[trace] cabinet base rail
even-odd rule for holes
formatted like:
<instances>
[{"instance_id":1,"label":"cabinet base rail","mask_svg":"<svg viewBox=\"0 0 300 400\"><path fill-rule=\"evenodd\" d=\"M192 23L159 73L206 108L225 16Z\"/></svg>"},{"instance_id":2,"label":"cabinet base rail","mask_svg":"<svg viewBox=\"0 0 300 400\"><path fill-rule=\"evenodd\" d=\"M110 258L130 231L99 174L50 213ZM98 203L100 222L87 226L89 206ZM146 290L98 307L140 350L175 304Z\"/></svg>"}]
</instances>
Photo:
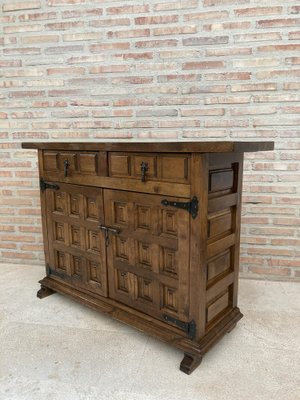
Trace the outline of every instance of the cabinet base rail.
<instances>
[{"instance_id":1,"label":"cabinet base rail","mask_svg":"<svg viewBox=\"0 0 300 400\"><path fill-rule=\"evenodd\" d=\"M65 284L49 277L46 277L40 281L41 287L36 296L42 299L56 292L60 293L69 297L80 303L85 305L91 308L108 314L113 318L161 340L183 351L184 355L180 365L180 370L189 375L200 365L203 356L214 344L235 327L237 323L243 316L238 307L236 307L232 310L217 324L213 327L198 341L189 339L182 331L154 318L149 316L108 298L98 297Z\"/></svg>"}]
</instances>

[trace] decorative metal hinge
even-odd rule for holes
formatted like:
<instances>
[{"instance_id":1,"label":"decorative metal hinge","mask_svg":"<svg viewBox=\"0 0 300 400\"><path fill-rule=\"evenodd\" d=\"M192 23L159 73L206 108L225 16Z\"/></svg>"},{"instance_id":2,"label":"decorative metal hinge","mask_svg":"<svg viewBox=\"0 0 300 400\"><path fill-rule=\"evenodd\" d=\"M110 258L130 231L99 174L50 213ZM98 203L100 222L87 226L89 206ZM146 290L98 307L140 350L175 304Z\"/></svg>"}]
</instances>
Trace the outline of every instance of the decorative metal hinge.
<instances>
[{"instance_id":1,"label":"decorative metal hinge","mask_svg":"<svg viewBox=\"0 0 300 400\"><path fill-rule=\"evenodd\" d=\"M198 200L196 196L194 196L190 202L179 202L169 201L166 199L162 200L161 204L167 206L171 206L187 210L191 215L194 220L198 214L198 210L199 208L198 204L199 204Z\"/></svg>"},{"instance_id":2,"label":"decorative metal hinge","mask_svg":"<svg viewBox=\"0 0 300 400\"><path fill-rule=\"evenodd\" d=\"M40 189L43 193L46 189L50 189L59 190L59 186L56 184L51 184L47 182L42 178L40 178Z\"/></svg>"},{"instance_id":3,"label":"decorative metal hinge","mask_svg":"<svg viewBox=\"0 0 300 400\"><path fill-rule=\"evenodd\" d=\"M194 339L196 335L196 324L194 320L193 320L189 322L184 322L177 319L168 315L164 314L163 315L163 319L168 322L175 324L177 327L181 329L188 334L189 338Z\"/></svg>"}]
</instances>

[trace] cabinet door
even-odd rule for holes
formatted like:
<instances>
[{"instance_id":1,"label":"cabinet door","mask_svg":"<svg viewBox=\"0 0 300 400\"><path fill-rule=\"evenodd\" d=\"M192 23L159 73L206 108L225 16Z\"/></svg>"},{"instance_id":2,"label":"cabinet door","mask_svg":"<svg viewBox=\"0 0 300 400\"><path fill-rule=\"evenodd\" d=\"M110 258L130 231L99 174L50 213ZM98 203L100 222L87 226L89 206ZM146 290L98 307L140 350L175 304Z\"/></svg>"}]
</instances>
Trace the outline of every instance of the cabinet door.
<instances>
[{"instance_id":1,"label":"cabinet door","mask_svg":"<svg viewBox=\"0 0 300 400\"><path fill-rule=\"evenodd\" d=\"M48 268L48 273L54 277L68 281L75 285L79 286L103 296L107 296L106 248L103 234L99 229L99 224L104 223L103 202L103 191L102 189L59 183L59 190L46 189L46 202L50 266Z\"/></svg>"},{"instance_id":2,"label":"cabinet door","mask_svg":"<svg viewBox=\"0 0 300 400\"><path fill-rule=\"evenodd\" d=\"M185 210L165 206L160 203L165 197L154 195L150 195L112 190L105 190L104 194L105 206L105 225L119 229L119 233L115 235L110 235L110 243L107 248L108 254L108 266L109 288L110 297L155 317L163 318L164 313L187 322L189 314L189 226L190 214ZM168 200L179 201L186 201L182 199L168 197Z\"/></svg>"}]
</instances>

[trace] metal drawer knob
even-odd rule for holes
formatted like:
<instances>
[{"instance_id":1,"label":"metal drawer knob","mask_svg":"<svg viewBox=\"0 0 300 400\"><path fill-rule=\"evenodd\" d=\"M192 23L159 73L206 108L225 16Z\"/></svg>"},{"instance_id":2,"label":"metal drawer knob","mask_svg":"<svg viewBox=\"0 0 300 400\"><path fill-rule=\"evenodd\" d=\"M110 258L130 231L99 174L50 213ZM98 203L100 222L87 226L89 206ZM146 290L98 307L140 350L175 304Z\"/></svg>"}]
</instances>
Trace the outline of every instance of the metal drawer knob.
<instances>
[{"instance_id":1,"label":"metal drawer knob","mask_svg":"<svg viewBox=\"0 0 300 400\"><path fill-rule=\"evenodd\" d=\"M68 168L70 165L69 161L67 160L68 159L64 160L64 177L67 177L68 173Z\"/></svg>"},{"instance_id":2,"label":"metal drawer knob","mask_svg":"<svg viewBox=\"0 0 300 400\"><path fill-rule=\"evenodd\" d=\"M144 182L146 181L146 174L149 169L148 163L142 162L140 166L141 166L141 181Z\"/></svg>"}]
</instances>

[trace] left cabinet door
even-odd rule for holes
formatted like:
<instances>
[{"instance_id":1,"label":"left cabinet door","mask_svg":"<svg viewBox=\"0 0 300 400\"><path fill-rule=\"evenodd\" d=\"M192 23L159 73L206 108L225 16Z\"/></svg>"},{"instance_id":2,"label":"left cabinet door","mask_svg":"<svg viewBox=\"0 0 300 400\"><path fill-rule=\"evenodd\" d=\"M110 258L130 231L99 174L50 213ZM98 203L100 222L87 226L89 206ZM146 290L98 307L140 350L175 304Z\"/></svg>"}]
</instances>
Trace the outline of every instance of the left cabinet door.
<instances>
[{"instance_id":1,"label":"left cabinet door","mask_svg":"<svg viewBox=\"0 0 300 400\"><path fill-rule=\"evenodd\" d=\"M107 283L106 252L105 241L103 236L103 232L99 230L99 224L104 223L103 196L103 190L98 188L67 184L57 183L60 189L46 189L43 195L45 195L45 208L46 214L49 257L49 264L47 267L47 274L56 279L61 279L69 283L74 286L78 286L85 289L106 297L108 296Z\"/></svg>"}]
</instances>

